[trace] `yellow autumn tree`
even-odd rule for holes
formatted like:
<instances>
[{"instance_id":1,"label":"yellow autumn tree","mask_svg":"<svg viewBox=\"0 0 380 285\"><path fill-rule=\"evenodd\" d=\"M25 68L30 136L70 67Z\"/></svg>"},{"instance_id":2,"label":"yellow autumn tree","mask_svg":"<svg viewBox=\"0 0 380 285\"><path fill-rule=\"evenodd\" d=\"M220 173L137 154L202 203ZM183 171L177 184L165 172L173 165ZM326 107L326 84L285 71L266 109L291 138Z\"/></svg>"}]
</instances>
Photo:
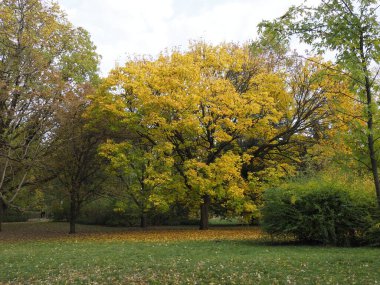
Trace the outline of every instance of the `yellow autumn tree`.
<instances>
[{"instance_id":1,"label":"yellow autumn tree","mask_svg":"<svg viewBox=\"0 0 380 285\"><path fill-rule=\"evenodd\" d=\"M268 123L266 127L261 128L265 132L260 134L260 129L252 128L246 138L246 153L250 155L251 159L247 165L247 174L251 177L250 181L255 187L268 186L268 181L275 182L279 179L295 172L301 168L305 169L310 162L317 169L330 162L332 158L336 157L337 152L348 155L349 151L347 146L338 133L349 131L348 122L357 121L360 117L360 112L355 108L355 104L346 78L338 73L335 66L327 62L323 62L321 58L314 58L302 59L295 55L290 66L282 72L287 92L290 96L290 100L283 110L283 115L278 122Z\"/></svg>"},{"instance_id":2,"label":"yellow autumn tree","mask_svg":"<svg viewBox=\"0 0 380 285\"><path fill-rule=\"evenodd\" d=\"M131 201L137 209L140 220L140 227L146 227L148 223L147 218L148 211L162 212L168 209L175 195L171 191L175 182L174 176L171 171L172 161L169 159L162 159L165 151L170 151L170 145L168 149L156 147L143 140L136 140L130 141L117 142L109 140L100 147L100 155L108 161L108 174L118 180L122 187L123 191L117 191L120 193L115 193L121 202L117 210L121 212L125 212L124 201Z\"/></svg>"},{"instance_id":3,"label":"yellow autumn tree","mask_svg":"<svg viewBox=\"0 0 380 285\"><path fill-rule=\"evenodd\" d=\"M329 101L339 93L340 84L322 77L324 70L307 62L295 62L288 73L268 69L265 57L253 56L249 47L232 44L213 46L197 41L185 52L175 51L161 55L156 59L142 58L128 61L124 67L116 68L105 81L98 94L93 97L92 111L96 120L102 125L102 118L117 132L128 130L128 135L142 138L157 149L162 149L160 159L171 161L173 169L178 176L177 187L186 189L187 197L200 208L200 229L207 229L209 206L217 206L227 213L252 217L257 214L256 201L260 195L259 190L263 182L274 181L295 173L302 157L309 146L315 144L317 126L331 127Z\"/></svg>"}]
</instances>

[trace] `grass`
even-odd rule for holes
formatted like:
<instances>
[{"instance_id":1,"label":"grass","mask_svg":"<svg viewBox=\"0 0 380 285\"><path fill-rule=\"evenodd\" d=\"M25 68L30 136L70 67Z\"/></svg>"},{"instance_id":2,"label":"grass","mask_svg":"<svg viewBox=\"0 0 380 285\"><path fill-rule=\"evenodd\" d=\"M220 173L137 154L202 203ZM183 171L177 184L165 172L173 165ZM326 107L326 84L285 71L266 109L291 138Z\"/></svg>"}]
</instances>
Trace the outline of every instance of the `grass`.
<instances>
[{"instance_id":1,"label":"grass","mask_svg":"<svg viewBox=\"0 0 380 285\"><path fill-rule=\"evenodd\" d=\"M264 243L266 237L256 228L213 229L207 232L200 232L193 228L140 230L83 226L79 228L82 233L77 236L69 236L65 234L67 224L44 223L46 224L20 224L6 225L4 231L0 236L0 283L23 284L380 284L380 248L340 248L285 245L269 246ZM23 235L21 241L16 237L29 231L30 235Z\"/></svg>"}]
</instances>

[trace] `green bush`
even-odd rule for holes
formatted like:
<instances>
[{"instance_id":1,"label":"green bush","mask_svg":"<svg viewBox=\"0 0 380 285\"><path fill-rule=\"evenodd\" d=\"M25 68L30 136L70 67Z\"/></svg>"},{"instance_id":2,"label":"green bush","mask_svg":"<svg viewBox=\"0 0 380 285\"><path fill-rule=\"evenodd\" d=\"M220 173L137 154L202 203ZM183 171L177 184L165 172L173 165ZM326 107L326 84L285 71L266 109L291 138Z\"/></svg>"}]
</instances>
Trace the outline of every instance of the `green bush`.
<instances>
[{"instance_id":1,"label":"green bush","mask_svg":"<svg viewBox=\"0 0 380 285\"><path fill-rule=\"evenodd\" d=\"M365 239L366 244L373 246L375 246L380 247L380 221L379 221L376 223L366 232Z\"/></svg>"},{"instance_id":2,"label":"green bush","mask_svg":"<svg viewBox=\"0 0 380 285\"><path fill-rule=\"evenodd\" d=\"M49 213L50 211L52 216L53 221L57 221L55 222L62 221L67 221L69 217L69 205L68 201L64 200L60 201L53 202L49 209Z\"/></svg>"},{"instance_id":3,"label":"green bush","mask_svg":"<svg viewBox=\"0 0 380 285\"><path fill-rule=\"evenodd\" d=\"M78 219L78 223L87 224L99 225L116 226L135 226L139 223L137 218L132 214L132 215L126 212L115 211L115 200L102 198L85 205L81 210Z\"/></svg>"},{"instance_id":4,"label":"green bush","mask_svg":"<svg viewBox=\"0 0 380 285\"><path fill-rule=\"evenodd\" d=\"M19 210L11 208L9 208L4 212L3 222L26 222L29 218L29 216L27 214L27 213L19 211Z\"/></svg>"},{"instance_id":5,"label":"green bush","mask_svg":"<svg viewBox=\"0 0 380 285\"><path fill-rule=\"evenodd\" d=\"M120 211L120 201L114 199L100 198L95 201L89 203L82 206L76 222L83 224L117 226L140 226L140 215L139 210L133 202L124 201L122 209ZM147 221L149 226L172 225L179 225L193 223L195 222L189 220L187 211L182 207L175 205L175 207L171 207L167 212L156 211L155 209L150 209L146 214ZM68 221L69 217L69 202L65 200L64 201L54 203L50 206L49 211L52 215L53 221ZM197 225L200 222L196 221Z\"/></svg>"},{"instance_id":6,"label":"green bush","mask_svg":"<svg viewBox=\"0 0 380 285\"><path fill-rule=\"evenodd\" d=\"M136 227L140 226L140 212L133 202L129 203L126 201L122 202L111 199L102 198L86 205L82 208L78 219L78 223L114 226L131 226ZM188 219L183 209L179 207L172 207L166 212L157 211L154 209L147 210L146 217L148 226L175 225L186 225L194 222ZM199 224L198 219L195 224ZM119 207L121 203L123 207Z\"/></svg>"},{"instance_id":7,"label":"green bush","mask_svg":"<svg viewBox=\"0 0 380 285\"><path fill-rule=\"evenodd\" d=\"M275 235L292 235L302 242L313 243L317 243L342 246L357 245L365 240L365 234L374 222L373 216L376 211L375 199L371 193L364 189L356 188L354 184L332 182L315 179L307 180L301 179L278 188L267 190L264 195L265 202L262 211L263 218L262 223L263 229L269 233Z\"/></svg>"}]
</instances>

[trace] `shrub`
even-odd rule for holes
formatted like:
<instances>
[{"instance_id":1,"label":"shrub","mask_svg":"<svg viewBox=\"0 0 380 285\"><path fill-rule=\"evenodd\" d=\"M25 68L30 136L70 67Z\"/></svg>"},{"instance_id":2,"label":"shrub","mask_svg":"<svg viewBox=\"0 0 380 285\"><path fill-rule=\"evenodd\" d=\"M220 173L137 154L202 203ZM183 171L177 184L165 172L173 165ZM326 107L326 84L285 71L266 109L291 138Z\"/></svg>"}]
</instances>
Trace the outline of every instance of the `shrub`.
<instances>
[{"instance_id":1,"label":"shrub","mask_svg":"<svg viewBox=\"0 0 380 285\"><path fill-rule=\"evenodd\" d=\"M84 206L81 210L78 219L78 223L114 226L140 226L140 211L133 202L124 201L120 201L112 199L101 198ZM154 208L147 211L146 216L147 222L149 226L174 225L181 225L193 222L187 218L187 212L180 207L176 205L165 212L155 210ZM195 224L199 224L198 219Z\"/></svg>"},{"instance_id":2,"label":"shrub","mask_svg":"<svg viewBox=\"0 0 380 285\"><path fill-rule=\"evenodd\" d=\"M366 233L366 243L372 246L380 246L380 221L379 221L373 225Z\"/></svg>"},{"instance_id":3,"label":"shrub","mask_svg":"<svg viewBox=\"0 0 380 285\"><path fill-rule=\"evenodd\" d=\"M111 199L102 198L85 205L81 210L78 219L78 223L87 224L99 225L116 226L134 226L138 225L138 219L132 214L125 212L115 211L115 203L117 202Z\"/></svg>"},{"instance_id":4,"label":"shrub","mask_svg":"<svg viewBox=\"0 0 380 285\"><path fill-rule=\"evenodd\" d=\"M302 242L308 242L342 246L355 245L365 240L364 235L373 224L374 222L373 218L376 211L375 199L371 193L366 190L360 189L350 186L345 183L339 183L328 181L322 181L317 179L306 181L301 179L287 184L282 187L268 190L265 193L264 198L265 202L262 212L263 217L262 224L264 230L273 235L292 235Z\"/></svg>"},{"instance_id":5,"label":"shrub","mask_svg":"<svg viewBox=\"0 0 380 285\"><path fill-rule=\"evenodd\" d=\"M4 212L3 222L26 222L29 218L29 216L27 214L27 213L19 211L19 210L13 208L9 208Z\"/></svg>"},{"instance_id":6,"label":"shrub","mask_svg":"<svg viewBox=\"0 0 380 285\"><path fill-rule=\"evenodd\" d=\"M60 201L57 201L52 204L49 210L51 213L53 221L57 221L55 222L62 221L67 221L69 217L69 205L68 201L64 200Z\"/></svg>"}]
</instances>

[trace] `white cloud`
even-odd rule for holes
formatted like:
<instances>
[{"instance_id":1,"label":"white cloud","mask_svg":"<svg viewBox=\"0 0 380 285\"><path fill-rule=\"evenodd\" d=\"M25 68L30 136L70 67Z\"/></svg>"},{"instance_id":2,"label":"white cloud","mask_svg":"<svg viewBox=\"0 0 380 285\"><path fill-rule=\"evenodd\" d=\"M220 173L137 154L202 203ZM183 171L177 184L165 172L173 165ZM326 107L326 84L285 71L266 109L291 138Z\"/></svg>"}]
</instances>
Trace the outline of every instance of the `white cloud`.
<instances>
[{"instance_id":1,"label":"white cloud","mask_svg":"<svg viewBox=\"0 0 380 285\"><path fill-rule=\"evenodd\" d=\"M226 41L245 42L254 38L256 34L256 26L262 19L270 19L281 16L291 4L300 4L302 0L285 1L281 0L190 0L114 0L57 0L66 12L70 21L77 26L82 26L90 32L99 52L102 56L101 70L104 76L117 62L123 63L128 56L147 54L154 56L165 49L175 46L187 47L189 40L197 40L201 38L208 42L215 43Z\"/></svg>"}]
</instances>

